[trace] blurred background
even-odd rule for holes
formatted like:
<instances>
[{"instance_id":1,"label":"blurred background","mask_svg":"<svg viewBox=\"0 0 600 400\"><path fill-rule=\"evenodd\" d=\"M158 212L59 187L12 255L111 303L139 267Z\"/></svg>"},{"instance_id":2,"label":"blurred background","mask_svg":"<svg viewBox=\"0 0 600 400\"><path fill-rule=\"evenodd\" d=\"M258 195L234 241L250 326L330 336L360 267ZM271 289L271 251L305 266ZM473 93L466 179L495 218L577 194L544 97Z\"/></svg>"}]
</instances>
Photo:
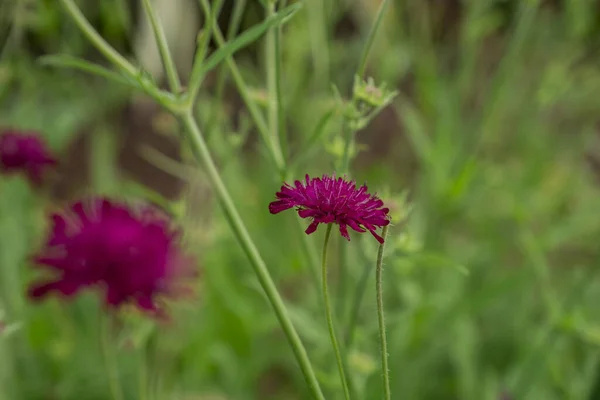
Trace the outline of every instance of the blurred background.
<instances>
[{"instance_id":1,"label":"blurred background","mask_svg":"<svg viewBox=\"0 0 600 400\"><path fill-rule=\"evenodd\" d=\"M365 74L399 93L392 103L357 134L350 176L379 194L390 207L396 223L390 232L384 272L393 399L534 399L600 399L600 291L597 272L600 262L600 138L600 2L591 0L392 0L376 37ZM98 344L98 300L86 295L69 304L55 300L30 305L23 293L33 274L27 259L44 237L46 212L88 192L149 199L167 208L180 219L202 272L195 298L173 304L173 323L161 327L133 312L125 316L117 334L118 372L127 400L138 398L138 378L143 372L158 389L162 399L305 399L310 398L292 353L244 255L236 243L203 175L179 137L177 121L148 99L117 84L84 73L42 66L38 58L50 54L68 54L106 65L55 0L0 0L0 127L39 131L59 156L61 165L41 190L32 190L21 178L3 179L0 184L0 274L2 294L0 389L1 399L109 399L108 384ZM318 294L295 213L270 216L267 206L282 183L266 160L264 147L224 62L207 76L198 99L197 115L225 180L285 299L329 400L342 397ZM352 96L353 81L365 43L380 4L379 0L305 0L303 9L281 30L281 80L288 154L297 161L291 177L334 172L343 149L341 104ZM368 235L354 234L349 244L336 236L333 247L346 247L347 261L341 268L334 250L330 273L339 328L357 400L382 398L373 272L378 244ZM136 0L77 1L89 21L111 45L163 83L162 67L141 4ZM183 81L190 72L198 32L204 24L199 2L188 0L155 0ZM234 56L252 100L264 110L268 99L263 37ZM266 15L260 1L226 0L218 20L221 29L229 38L261 22ZM315 150L304 155L303 144L318 129L323 131ZM316 232L308 241L318 253L324 232Z\"/></svg>"}]
</instances>

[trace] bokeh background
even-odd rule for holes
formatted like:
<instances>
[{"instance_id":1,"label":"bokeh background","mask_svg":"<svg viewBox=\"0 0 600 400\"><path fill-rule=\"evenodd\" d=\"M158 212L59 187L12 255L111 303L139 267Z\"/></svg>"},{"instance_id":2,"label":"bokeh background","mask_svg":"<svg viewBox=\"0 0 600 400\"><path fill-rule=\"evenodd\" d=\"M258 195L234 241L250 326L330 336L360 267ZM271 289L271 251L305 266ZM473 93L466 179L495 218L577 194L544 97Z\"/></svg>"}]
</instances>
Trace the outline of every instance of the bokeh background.
<instances>
[{"instance_id":1,"label":"bokeh background","mask_svg":"<svg viewBox=\"0 0 600 400\"><path fill-rule=\"evenodd\" d=\"M597 269L600 262L600 140L600 2L593 0L392 0L368 61L367 75L400 93L358 136L350 175L376 192L391 206L395 222L386 251L385 288L393 397L410 400L585 399L600 399L600 294ZM54 0L0 0L0 126L39 131L62 160L59 168L38 191L19 178L3 178L0 184L0 277L2 316L0 342L0 399L109 399L107 376L99 350L98 317L102 308L93 294L69 303L54 300L32 305L23 294L34 273L27 259L43 239L46 213L79 196L94 193L149 199L169 209L181 222L202 274L195 297L172 305L173 323L160 326L133 311L125 315L112 344L118 351L118 373L127 399L137 399L139 375L144 372L160 391L160 399L309 399L293 356L250 267L226 223L203 174L180 139L177 121L149 100L114 83L82 73L46 67L37 62L41 55L64 53L106 64ZM340 398L341 392L318 293L307 266L310 260L301 244L302 232L293 213L271 216L266 208L281 183L271 166L244 104L224 64L209 74L199 95L197 114L224 177L284 297L329 399ZM348 100L360 55L380 3L376 0L306 0L303 9L284 27L282 41L282 85L289 154L295 157L308 137L326 121L317 149L299 159L293 177L334 172L343 147L339 93ZM349 244L336 237L333 247L345 246L350 255L342 267L333 251L331 272L339 335L348 343L348 327L356 320L347 361L358 399L381 399L373 268L378 247L372 237L354 234ZM136 60L160 82L161 64L137 0L78 1L93 26L121 53ZM191 0L157 0L157 5L184 81L189 72L197 33L203 23L199 5ZM266 106L264 37L235 55L254 102ZM260 22L265 14L259 1L226 1L218 23L231 36ZM322 231L309 237L317 252L322 243ZM359 309L354 304L364 284L367 290Z\"/></svg>"}]
</instances>

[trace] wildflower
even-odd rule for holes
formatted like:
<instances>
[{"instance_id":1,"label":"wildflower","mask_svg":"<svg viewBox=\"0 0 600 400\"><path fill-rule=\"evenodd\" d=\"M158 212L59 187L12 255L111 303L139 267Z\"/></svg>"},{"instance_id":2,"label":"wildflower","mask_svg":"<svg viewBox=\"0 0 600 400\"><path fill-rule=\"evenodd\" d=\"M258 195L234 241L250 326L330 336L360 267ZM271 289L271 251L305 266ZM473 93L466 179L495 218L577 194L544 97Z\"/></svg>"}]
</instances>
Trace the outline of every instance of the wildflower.
<instances>
[{"instance_id":1,"label":"wildflower","mask_svg":"<svg viewBox=\"0 0 600 400\"><path fill-rule=\"evenodd\" d=\"M28 291L32 298L41 298L54 291L70 298L86 287L99 286L105 289L105 301L108 306L117 307L131 303L146 311L160 312L157 302L159 296L176 294L182 278L191 276L191 260L183 254L178 246L179 231L172 229L168 219L157 209L146 206L142 208L134 209L126 205L103 198L95 198L88 202L79 201L71 205L65 212L51 215L53 226L45 247L34 259L38 265L58 273L57 279L36 283Z\"/></svg>"},{"instance_id":2,"label":"wildflower","mask_svg":"<svg viewBox=\"0 0 600 400\"><path fill-rule=\"evenodd\" d=\"M364 232L368 230L381 244L385 240L375 232L375 228L389 225L388 208L383 208L383 202L377 196L369 194L366 184L357 189L355 182L325 175L321 178L310 178L306 175L305 182L295 181L294 187L285 183L275 195L279 200L269 203L269 211L273 214L295 207L300 217L313 219L311 223L306 230L307 235L313 233L320 223L338 223L341 235L349 241L348 226L358 232Z\"/></svg>"},{"instance_id":3,"label":"wildflower","mask_svg":"<svg viewBox=\"0 0 600 400\"><path fill-rule=\"evenodd\" d=\"M0 133L0 170L10 173L21 171L25 172L31 181L36 185L41 183L43 174L45 169L56 164L56 160L52 156L43 140L38 134L31 132L21 132L10 130Z\"/></svg>"}]
</instances>

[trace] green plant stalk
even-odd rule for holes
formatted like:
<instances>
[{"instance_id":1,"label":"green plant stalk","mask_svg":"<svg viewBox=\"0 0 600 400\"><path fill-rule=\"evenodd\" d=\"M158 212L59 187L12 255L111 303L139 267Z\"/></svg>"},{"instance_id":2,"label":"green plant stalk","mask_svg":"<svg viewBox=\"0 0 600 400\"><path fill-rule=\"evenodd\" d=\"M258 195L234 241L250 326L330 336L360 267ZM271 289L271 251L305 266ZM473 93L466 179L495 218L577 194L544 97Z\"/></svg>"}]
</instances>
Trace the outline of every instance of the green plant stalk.
<instances>
[{"instance_id":1,"label":"green plant stalk","mask_svg":"<svg viewBox=\"0 0 600 400\"><path fill-rule=\"evenodd\" d=\"M235 2L229 24L227 35L227 39L228 41L233 39L240 26L246 5L246 0L239 0ZM227 80L228 72L227 68L222 66L219 67L215 92L216 103L221 104L223 98L226 80ZM207 128L205 133L208 139L212 135L214 127L217 122L219 113L212 113L206 125Z\"/></svg>"},{"instance_id":2,"label":"green plant stalk","mask_svg":"<svg viewBox=\"0 0 600 400\"><path fill-rule=\"evenodd\" d=\"M119 380L117 362L115 358L115 354L111 345L112 342L110 324L110 315L105 315L105 310L100 310L99 315L100 341L101 349L103 354L104 362L107 374L110 390L113 400L122 400L124 399Z\"/></svg>"},{"instance_id":3,"label":"green plant stalk","mask_svg":"<svg viewBox=\"0 0 600 400\"><path fill-rule=\"evenodd\" d=\"M111 62L132 78L136 79L139 75L139 70L130 63L109 45L95 30L89 23L73 1L74 0L59 0L67 12L79 28L98 50Z\"/></svg>"},{"instance_id":4,"label":"green plant stalk","mask_svg":"<svg viewBox=\"0 0 600 400\"><path fill-rule=\"evenodd\" d=\"M163 64L167 77L168 82L173 94L178 95L182 90L180 81L175 64L169 50L167 40L163 29L149 0L143 0L143 4L147 17L149 18Z\"/></svg>"},{"instance_id":5,"label":"green plant stalk","mask_svg":"<svg viewBox=\"0 0 600 400\"><path fill-rule=\"evenodd\" d=\"M212 36L212 25L215 21L215 17L207 3L201 2L201 7L202 7L205 19L202 35L197 46L196 53L193 63L191 75L189 80L187 97L188 104L191 108L194 104L204 77L204 75L202 71L203 63L208 52L208 45ZM221 0L215 9L217 10L223 1Z\"/></svg>"},{"instance_id":6,"label":"green plant stalk","mask_svg":"<svg viewBox=\"0 0 600 400\"><path fill-rule=\"evenodd\" d=\"M205 167L212 186L215 190L222 206L227 220L240 244L249 258L259 281L279 321L296 357L313 397L318 400L325 400L305 349L292 323L268 270L248 232L217 170L216 166L194 117L192 104L188 104L185 109L174 107L170 110L176 114L188 134L192 149L199 162ZM61 0L67 12L76 22L79 27L88 38L105 56L133 78L137 78L138 71L107 44L86 20L72 0ZM268 130L262 116L258 110L255 103L251 101L248 91L232 58L228 57L226 61L238 86L240 92L259 127L259 131L268 135ZM225 43L218 25L213 23L213 31L220 46ZM274 154L280 174L284 169L284 162L282 156ZM171 57L167 51L162 57ZM207 0L200 0L205 2L204 6L209 6ZM151 89L158 93L158 88ZM272 143L266 139L267 144ZM271 151L273 146L268 146Z\"/></svg>"},{"instance_id":7,"label":"green plant stalk","mask_svg":"<svg viewBox=\"0 0 600 400\"><path fill-rule=\"evenodd\" d=\"M385 11L389 3L389 0L382 0L380 3L375 22L371 28L364 47L362 53L357 71L357 74L361 79L365 73L369 54L371 50L373 44L377 33L382 22Z\"/></svg>"},{"instance_id":8,"label":"green plant stalk","mask_svg":"<svg viewBox=\"0 0 600 400\"><path fill-rule=\"evenodd\" d=\"M381 351L381 363L383 379L384 395L385 400L391 400L390 382L388 360L388 350L385 326L383 299L383 281L382 277L383 267L383 257L386 237L388 232L389 224L383 228L382 235L384 242L380 244L378 252L376 268L376 287L377 307L379 331Z\"/></svg>"},{"instance_id":9,"label":"green plant stalk","mask_svg":"<svg viewBox=\"0 0 600 400\"><path fill-rule=\"evenodd\" d=\"M273 149L284 156L281 148L280 131L280 105L278 87L278 83L280 78L279 73L278 52L277 43L278 27L271 27L266 33L265 46L266 44L265 58L268 98L268 124L270 132ZM266 10L267 18L275 15L275 2L269 1L266 6Z\"/></svg>"},{"instance_id":10,"label":"green plant stalk","mask_svg":"<svg viewBox=\"0 0 600 400\"><path fill-rule=\"evenodd\" d=\"M226 218L236 237L250 261L256 275L274 311L293 350L314 399L325 400L305 349L288 315L284 304L278 292L266 266L248 232L222 180L208 149L205 141L195 120L190 112L181 116L181 122L188 133L192 149L199 162L204 166L208 177L219 199Z\"/></svg>"},{"instance_id":11,"label":"green plant stalk","mask_svg":"<svg viewBox=\"0 0 600 400\"><path fill-rule=\"evenodd\" d=\"M237 88L257 128L260 135L267 147L280 177L284 176L286 168L285 160L281 151L274 147L269 128L261 112L256 104L252 99L248 88L232 56L230 56L225 58L225 61L228 66ZM225 40L218 24L212 24L214 37L220 47L225 46ZM208 0L199 0L209 8Z\"/></svg>"},{"instance_id":12,"label":"green plant stalk","mask_svg":"<svg viewBox=\"0 0 600 400\"><path fill-rule=\"evenodd\" d=\"M74 0L59 0L65 10L81 31L98 51L99 51L116 67L127 77L135 82L139 82L142 75L141 71L135 67L108 44L89 23L73 1ZM166 98L164 93L159 88L152 85L144 85L143 90L146 94L154 99L166 108L172 111L180 112L180 106L178 102L172 98Z\"/></svg>"},{"instance_id":13,"label":"green plant stalk","mask_svg":"<svg viewBox=\"0 0 600 400\"><path fill-rule=\"evenodd\" d=\"M350 395L344 368L344 364L336 337L331 306L328 289L327 278L327 249L333 224L329 223L327 227L324 242L322 256L322 285L323 297L329 333L332 345L336 358L341 382L346 400L350 400Z\"/></svg>"},{"instance_id":14,"label":"green plant stalk","mask_svg":"<svg viewBox=\"0 0 600 400\"><path fill-rule=\"evenodd\" d=\"M282 84L282 80L281 76L282 70L281 41L283 26L281 25L277 27L275 35L275 54L277 55L275 64L276 70L276 87L275 92L277 93L279 134L280 149L286 160L289 156L288 140L283 105ZM280 0L279 4L282 8L287 6L287 0Z\"/></svg>"}]
</instances>

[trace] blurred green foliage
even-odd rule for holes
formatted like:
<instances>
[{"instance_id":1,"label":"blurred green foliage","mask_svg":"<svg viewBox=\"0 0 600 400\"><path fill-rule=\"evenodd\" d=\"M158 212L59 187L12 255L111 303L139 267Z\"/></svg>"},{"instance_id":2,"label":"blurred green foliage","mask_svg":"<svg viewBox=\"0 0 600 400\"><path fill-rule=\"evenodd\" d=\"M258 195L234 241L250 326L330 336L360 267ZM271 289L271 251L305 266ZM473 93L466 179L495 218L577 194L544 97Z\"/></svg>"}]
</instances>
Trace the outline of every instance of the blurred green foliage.
<instances>
[{"instance_id":1,"label":"blurred green foliage","mask_svg":"<svg viewBox=\"0 0 600 400\"><path fill-rule=\"evenodd\" d=\"M598 177L587 158L597 156L600 74L597 47L597 4L593 1L566 0L561 2L471 0L445 6L434 1L396 0L388 11L370 56L367 75L400 91L389 110L358 133L353 177L381 194L397 217L390 233L384 271L392 392L395 399L496 400L504 390L514 390L533 400L596 399L600 394L600 322L598 281L600 222ZM119 328L118 371L127 398L137 398L139 373L146 373L160 389L162 399L305 399L308 393L288 346L247 262L207 190L201 171L192 171L187 192L172 206L186 229L186 239L198 257L202 275L196 298L173 304L173 324L158 327L132 312ZM98 316L102 309L93 295L67 304L54 300L32 305L23 296L33 274L28 258L43 238L45 211L57 206L17 178L0 180L0 243L1 315L12 329L0 335L0 399L108 399L107 380L98 343ZM64 154L77 133L87 126L97 138L88 189L114 194L145 193L115 168L113 150L119 135L101 135L112 126L107 116L128 102L131 94L119 86L77 73L44 68L36 63L36 56L61 52L98 58L54 1L21 1L1 3L0 31L4 45L0 67L0 125L41 131L56 151ZM316 287L311 280L295 215L270 216L266 207L280 184L254 138L252 120L218 89L201 91L197 112L225 179L285 298L329 399L341 391ZM331 84L349 99L362 46L374 18L377 1L329 2L318 19L319 1L307 1L306 7L284 29L282 52L282 93L292 159L307 140L319 140L315 150L294 163L294 177L331 172L339 152L343 112ZM340 337L346 336L363 275L369 277L347 361L359 399L381 399L373 270L377 248L373 238L354 234L349 244L337 237L334 245L348 247L348 264L332 269L332 282L344 275L352 288L335 297ZM123 1L80 2L101 33L118 49L127 52L134 24L130 6ZM266 95L260 44L240 54L237 61L257 100ZM233 87L222 64L219 71L227 89ZM322 231L309 239L319 249ZM402 196L408 190L412 212L405 219L409 205ZM448 7L459 9L458 18L449 18ZM350 23L354 29L342 34L341 26ZM386 151L372 151L381 140Z\"/></svg>"}]
</instances>

